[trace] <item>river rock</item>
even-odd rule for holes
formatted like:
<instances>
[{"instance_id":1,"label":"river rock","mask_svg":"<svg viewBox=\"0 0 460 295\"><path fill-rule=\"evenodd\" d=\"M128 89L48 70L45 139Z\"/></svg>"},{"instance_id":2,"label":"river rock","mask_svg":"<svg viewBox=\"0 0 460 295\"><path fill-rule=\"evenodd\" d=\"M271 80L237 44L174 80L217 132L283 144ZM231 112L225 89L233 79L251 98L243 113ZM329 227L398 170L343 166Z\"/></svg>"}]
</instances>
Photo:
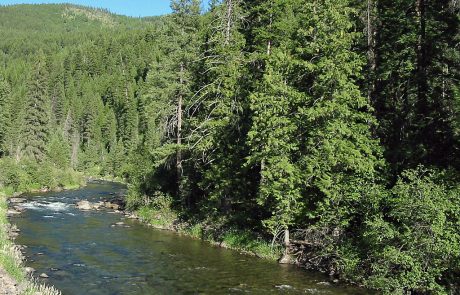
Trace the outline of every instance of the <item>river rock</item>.
<instances>
[{"instance_id":1,"label":"river rock","mask_svg":"<svg viewBox=\"0 0 460 295\"><path fill-rule=\"evenodd\" d=\"M27 274L30 274L35 272L35 269L31 267L25 267L25 270Z\"/></svg>"},{"instance_id":2,"label":"river rock","mask_svg":"<svg viewBox=\"0 0 460 295\"><path fill-rule=\"evenodd\" d=\"M13 206L13 209L22 213L23 212L26 210L23 206L19 205L17 206Z\"/></svg>"},{"instance_id":3,"label":"river rock","mask_svg":"<svg viewBox=\"0 0 460 295\"><path fill-rule=\"evenodd\" d=\"M51 190L47 187L43 187L45 188L42 188L38 191L41 193L46 193L50 191Z\"/></svg>"},{"instance_id":4,"label":"river rock","mask_svg":"<svg viewBox=\"0 0 460 295\"><path fill-rule=\"evenodd\" d=\"M20 215L21 213L21 212L15 209L8 209L7 214L9 216Z\"/></svg>"},{"instance_id":5,"label":"river rock","mask_svg":"<svg viewBox=\"0 0 460 295\"><path fill-rule=\"evenodd\" d=\"M11 198L8 200L12 203L16 203L15 204L19 203L23 203L27 201L25 198Z\"/></svg>"},{"instance_id":6,"label":"river rock","mask_svg":"<svg viewBox=\"0 0 460 295\"><path fill-rule=\"evenodd\" d=\"M118 222L116 223L115 224L115 225L120 226L122 226L126 224L123 222Z\"/></svg>"},{"instance_id":7,"label":"river rock","mask_svg":"<svg viewBox=\"0 0 460 295\"><path fill-rule=\"evenodd\" d=\"M49 277L46 273L42 273L42 275L41 273L39 277L42 278L49 278Z\"/></svg>"},{"instance_id":8,"label":"river rock","mask_svg":"<svg viewBox=\"0 0 460 295\"><path fill-rule=\"evenodd\" d=\"M283 264L292 264L293 262L293 258L288 254L284 254L278 261L278 263Z\"/></svg>"},{"instance_id":9,"label":"river rock","mask_svg":"<svg viewBox=\"0 0 460 295\"><path fill-rule=\"evenodd\" d=\"M109 202L104 202L104 206L109 209L118 210L120 209L120 206L117 204L116 204Z\"/></svg>"},{"instance_id":10,"label":"river rock","mask_svg":"<svg viewBox=\"0 0 460 295\"><path fill-rule=\"evenodd\" d=\"M83 200L76 203L76 208L82 210L92 210L93 208L93 207L90 202L86 200Z\"/></svg>"},{"instance_id":11,"label":"river rock","mask_svg":"<svg viewBox=\"0 0 460 295\"><path fill-rule=\"evenodd\" d=\"M293 289L293 287L289 285L276 285L275 288L282 290L288 290Z\"/></svg>"},{"instance_id":12,"label":"river rock","mask_svg":"<svg viewBox=\"0 0 460 295\"><path fill-rule=\"evenodd\" d=\"M12 225L9 227L9 231L14 233L18 233L22 231L18 228L17 227L16 225Z\"/></svg>"}]
</instances>

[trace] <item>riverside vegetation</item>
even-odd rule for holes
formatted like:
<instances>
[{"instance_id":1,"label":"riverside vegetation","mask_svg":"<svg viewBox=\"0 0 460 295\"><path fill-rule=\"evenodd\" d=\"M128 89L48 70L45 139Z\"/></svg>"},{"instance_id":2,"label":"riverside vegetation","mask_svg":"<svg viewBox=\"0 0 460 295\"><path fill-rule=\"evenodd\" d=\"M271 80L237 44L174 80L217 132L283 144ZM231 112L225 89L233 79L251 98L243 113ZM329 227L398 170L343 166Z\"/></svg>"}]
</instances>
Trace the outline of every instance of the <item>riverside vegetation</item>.
<instances>
[{"instance_id":1,"label":"riverside vegetation","mask_svg":"<svg viewBox=\"0 0 460 295\"><path fill-rule=\"evenodd\" d=\"M197 0L173 0L171 15L151 18L127 18L102 10L70 5L25 5L0 7L0 162L0 188L9 193L30 188L60 186L72 183L76 173L124 178L129 184L128 205L145 219L166 227L176 222L194 235L273 256L271 246L284 247L284 259L389 294L458 294L460 278L460 115L460 62L459 1L450 0L312 0L213 0L205 13Z\"/></svg>"}]
</instances>

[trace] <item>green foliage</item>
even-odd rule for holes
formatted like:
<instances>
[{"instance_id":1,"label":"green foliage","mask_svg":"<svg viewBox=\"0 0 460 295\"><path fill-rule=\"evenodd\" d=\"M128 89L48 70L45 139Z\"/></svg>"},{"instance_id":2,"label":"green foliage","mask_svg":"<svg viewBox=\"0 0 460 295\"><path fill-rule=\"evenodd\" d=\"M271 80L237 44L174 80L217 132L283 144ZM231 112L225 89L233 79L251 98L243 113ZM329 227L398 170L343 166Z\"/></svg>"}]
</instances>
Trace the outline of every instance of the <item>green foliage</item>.
<instances>
[{"instance_id":1,"label":"green foliage","mask_svg":"<svg viewBox=\"0 0 460 295\"><path fill-rule=\"evenodd\" d=\"M449 0L431 1L415 1L399 0L392 2L383 2L378 5L378 18L375 25L380 37L375 49L379 59L379 65L375 70L375 91L371 94L380 124L378 131L386 150L386 157L391 165L393 174L397 174L409 166L414 169L418 164L450 166L457 157L458 134L454 131L457 119L458 83L459 74L458 67L459 57L457 47L459 35L459 4Z\"/></svg>"},{"instance_id":2,"label":"green foliage","mask_svg":"<svg viewBox=\"0 0 460 295\"><path fill-rule=\"evenodd\" d=\"M50 162L56 167L62 169L66 169L64 168L70 167L70 145L69 141L65 138L61 132L57 132L52 134L50 139L47 145L47 157Z\"/></svg>"},{"instance_id":3,"label":"green foliage","mask_svg":"<svg viewBox=\"0 0 460 295\"><path fill-rule=\"evenodd\" d=\"M437 294L448 294L443 277L447 273L458 269L458 263L460 256L460 232L459 228L460 220L459 215L460 203L458 199L458 185L452 186L446 178L446 173L441 173L419 167L418 169L405 171L391 191L392 195L388 201L388 213L386 219L377 219L370 224L371 231L367 235L373 244L373 251L378 250L373 257L372 273L366 283L370 286L384 290L387 294L402 294L409 291Z\"/></svg>"},{"instance_id":4,"label":"green foliage","mask_svg":"<svg viewBox=\"0 0 460 295\"><path fill-rule=\"evenodd\" d=\"M253 233L233 230L230 230L225 233L221 239L223 244L227 247L231 249L235 249L241 251L253 254L259 257L271 260L277 260L280 256L282 252L282 248L278 245L275 245L275 248L266 241L260 238L255 237Z\"/></svg>"},{"instance_id":5,"label":"green foliage","mask_svg":"<svg viewBox=\"0 0 460 295\"><path fill-rule=\"evenodd\" d=\"M172 209L172 199L168 196L160 193L156 193L153 197L146 197L145 204L141 207L137 211L138 216L144 221L155 226L163 228L172 228L174 224L177 220L177 215Z\"/></svg>"},{"instance_id":6,"label":"green foliage","mask_svg":"<svg viewBox=\"0 0 460 295\"><path fill-rule=\"evenodd\" d=\"M23 160L19 162L9 158L0 159L0 190L10 194L14 192L24 192L35 191L44 188L70 188L81 185L83 181L82 175L68 168L63 169L55 167L52 163L40 163L30 160Z\"/></svg>"},{"instance_id":7,"label":"green foliage","mask_svg":"<svg viewBox=\"0 0 460 295\"><path fill-rule=\"evenodd\" d=\"M253 154L248 159L250 164L260 163L261 169L260 191L258 200L259 204L272 210L272 218L264 223L274 235L278 227L287 228L291 226L296 216L302 210L302 204L297 203L301 196L301 172L298 166L294 164L295 156L299 149L299 141L292 141L298 131L298 127L295 123L295 119L289 116L295 103L301 94L286 85L281 74L274 72L268 64L260 90L251 96L251 108L254 113L253 125L248 135Z\"/></svg>"}]
</instances>

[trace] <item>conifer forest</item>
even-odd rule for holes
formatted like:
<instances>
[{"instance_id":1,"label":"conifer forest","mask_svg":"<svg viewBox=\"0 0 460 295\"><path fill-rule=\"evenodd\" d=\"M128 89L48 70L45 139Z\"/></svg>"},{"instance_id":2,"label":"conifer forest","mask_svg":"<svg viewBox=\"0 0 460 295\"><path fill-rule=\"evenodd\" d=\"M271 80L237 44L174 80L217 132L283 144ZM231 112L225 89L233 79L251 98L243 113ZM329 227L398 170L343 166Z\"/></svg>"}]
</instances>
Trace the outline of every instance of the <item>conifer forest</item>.
<instances>
[{"instance_id":1,"label":"conifer forest","mask_svg":"<svg viewBox=\"0 0 460 295\"><path fill-rule=\"evenodd\" d=\"M231 231L281 247L282 260L325 272L335 278L387 294L460 294L460 4L459 0L215 0L205 10L199 0L171 0L172 14L156 17L135 18L117 15L106 10L66 4L0 6L0 189L9 194L43 188L63 187L79 181L81 175L122 180L128 184L127 207L142 212L163 210L175 215L178 222L200 226L200 234L216 236Z\"/></svg>"}]
</instances>

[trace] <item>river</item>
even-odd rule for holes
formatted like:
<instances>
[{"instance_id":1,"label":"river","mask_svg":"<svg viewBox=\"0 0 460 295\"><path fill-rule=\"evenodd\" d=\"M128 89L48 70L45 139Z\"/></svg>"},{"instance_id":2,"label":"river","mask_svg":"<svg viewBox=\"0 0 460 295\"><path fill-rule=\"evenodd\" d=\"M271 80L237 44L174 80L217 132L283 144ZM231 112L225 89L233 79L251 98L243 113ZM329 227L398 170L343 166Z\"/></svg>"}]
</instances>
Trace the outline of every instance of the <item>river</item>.
<instances>
[{"instance_id":1,"label":"river","mask_svg":"<svg viewBox=\"0 0 460 295\"><path fill-rule=\"evenodd\" d=\"M156 230L146 226L135 220L125 220L123 215L104 211L83 212L76 209L74 204L83 199L95 202L114 194L125 194L125 187L119 184L104 182L95 182L79 190L28 196L24 206L27 210L19 216L10 219L21 231L16 243L25 246L26 265L35 269L35 276L45 273L50 277L41 280L53 285L65 295L82 294L243 294L313 294L352 295L369 294L367 291L344 285L330 283L324 274L308 272L294 266L282 265L213 246L201 241L182 236L172 232ZM127 226L111 226L122 220Z\"/></svg>"}]
</instances>

